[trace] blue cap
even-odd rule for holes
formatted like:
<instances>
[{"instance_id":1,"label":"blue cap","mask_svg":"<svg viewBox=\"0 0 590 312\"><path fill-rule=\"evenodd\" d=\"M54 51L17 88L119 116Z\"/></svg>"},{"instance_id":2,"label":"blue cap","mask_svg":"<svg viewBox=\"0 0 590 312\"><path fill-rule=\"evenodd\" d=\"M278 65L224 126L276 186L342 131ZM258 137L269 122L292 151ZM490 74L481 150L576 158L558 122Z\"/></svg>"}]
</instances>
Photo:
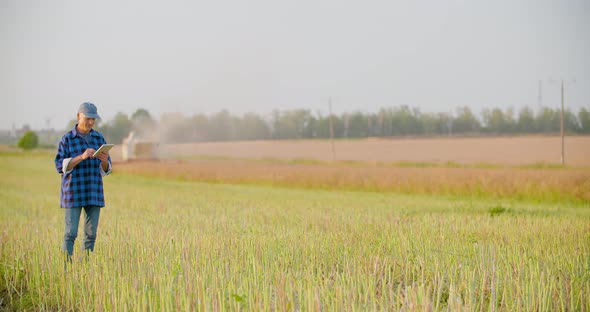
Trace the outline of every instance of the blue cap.
<instances>
[{"instance_id":1,"label":"blue cap","mask_svg":"<svg viewBox=\"0 0 590 312\"><path fill-rule=\"evenodd\" d=\"M92 103L88 102L85 102L80 105L78 112L83 114L88 118L95 118L100 119L100 116L98 115L96 106Z\"/></svg>"}]
</instances>

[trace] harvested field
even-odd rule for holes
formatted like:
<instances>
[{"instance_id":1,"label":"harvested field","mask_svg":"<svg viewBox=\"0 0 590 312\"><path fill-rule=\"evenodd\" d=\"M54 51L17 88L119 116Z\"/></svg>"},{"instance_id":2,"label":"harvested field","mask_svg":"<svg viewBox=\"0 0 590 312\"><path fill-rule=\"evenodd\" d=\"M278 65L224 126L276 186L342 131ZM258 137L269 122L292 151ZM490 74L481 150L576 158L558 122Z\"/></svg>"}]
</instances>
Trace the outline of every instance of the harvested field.
<instances>
[{"instance_id":1,"label":"harvested field","mask_svg":"<svg viewBox=\"0 0 590 312\"><path fill-rule=\"evenodd\" d=\"M314 188L390 192L434 194L492 196L549 201L571 200L576 201L590 201L590 169L583 168L575 169L523 169L502 167L490 168L461 166L451 167L413 167L382 165L375 165L364 163L313 163L267 160L258 161L241 159L204 159L198 160L163 161L141 161L116 164L117 171L147 176L167 177L175 179L222 183L243 183Z\"/></svg>"},{"instance_id":2,"label":"harvested field","mask_svg":"<svg viewBox=\"0 0 590 312\"><path fill-rule=\"evenodd\" d=\"M335 141L335 159L342 161L381 162L419 162L443 164L449 162L464 164L528 165L535 164L561 164L561 138L557 136L526 136L520 137L438 138L408 138L341 140ZM309 159L327 161L333 160L331 145L328 140L297 140L293 141L263 141L219 142L161 145L162 158L171 158L193 156L219 156L233 158L243 158L258 159L263 158L286 159ZM590 167L590 136L576 136L565 138L566 165L576 167ZM113 156L121 155L115 152Z\"/></svg>"},{"instance_id":3,"label":"harvested field","mask_svg":"<svg viewBox=\"0 0 590 312\"><path fill-rule=\"evenodd\" d=\"M152 176L169 177L187 180L227 183L247 183L315 188L412 193L495 196L526 199L558 201L563 200L590 201L590 137L566 137L566 169L559 167L561 152L560 137L530 137L474 138L402 139L374 139L335 141L336 161L332 161L330 141L321 140L228 142L165 145L161 147L162 161L121 163L116 165L117 171Z\"/></svg>"}]
</instances>

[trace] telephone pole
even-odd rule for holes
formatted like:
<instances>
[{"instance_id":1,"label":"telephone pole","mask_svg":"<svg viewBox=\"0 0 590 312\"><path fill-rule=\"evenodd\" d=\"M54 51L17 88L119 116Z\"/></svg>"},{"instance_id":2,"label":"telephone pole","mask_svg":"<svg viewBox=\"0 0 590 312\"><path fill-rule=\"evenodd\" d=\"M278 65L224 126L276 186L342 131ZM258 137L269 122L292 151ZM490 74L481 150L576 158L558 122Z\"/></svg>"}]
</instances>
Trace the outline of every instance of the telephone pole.
<instances>
[{"instance_id":1,"label":"telephone pole","mask_svg":"<svg viewBox=\"0 0 590 312\"><path fill-rule=\"evenodd\" d=\"M568 83L574 83L575 81L576 80L567 81L567 82L562 79L561 82L561 103L560 124L561 146L561 165L565 167L565 145L564 141L565 131L565 126L564 119L565 111L564 113L565 107L565 84Z\"/></svg>"},{"instance_id":2,"label":"telephone pole","mask_svg":"<svg viewBox=\"0 0 590 312\"><path fill-rule=\"evenodd\" d=\"M330 96L328 101L329 105L329 116L330 136L331 146L332 154L332 158L334 162L335 160L335 155L334 136L333 126L332 113L332 100Z\"/></svg>"},{"instance_id":3,"label":"telephone pole","mask_svg":"<svg viewBox=\"0 0 590 312\"><path fill-rule=\"evenodd\" d=\"M560 123L561 143L561 165L564 166L565 164L564 140L564 82L565 81L561 80L561 106Z\"/></svg>"}]
</instances>

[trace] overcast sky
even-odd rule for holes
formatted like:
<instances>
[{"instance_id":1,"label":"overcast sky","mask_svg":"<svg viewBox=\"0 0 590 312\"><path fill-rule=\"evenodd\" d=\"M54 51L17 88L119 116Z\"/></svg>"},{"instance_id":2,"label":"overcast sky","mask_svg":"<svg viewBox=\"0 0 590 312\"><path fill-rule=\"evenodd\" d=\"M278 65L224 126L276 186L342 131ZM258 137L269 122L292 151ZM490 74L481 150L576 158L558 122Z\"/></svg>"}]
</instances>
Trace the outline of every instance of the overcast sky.
<instances>
[{"instance_id":1,"label":"overcast sky","mask_svg":"<svg viewBox=\"0 0 590 312\"><path fill-rule=\"evenodd\" d=\"M420 108L424 112L454 111L458 106L469 106L477 115L486 107L538 107L539 80L543 80L543 105L557 107L560 103L558 79L575 80L566 90L566 105L576 112L582 107L590 107L590 0L558 0L372 1L324 0L172 1L59 1L0 0L0 129L28 124L35 129L49 127L63 129L84 101L95 102L104 120L110 120L118 111L131 115L137 108L145 108L157 119L163 112L181 112L187 115L216 112L222 109L238 114L250 111L265 114L275 109L284 110L302 108L326 113L330 95L336 113L355 111L376 112L379 108L406 105Z\"/></svg>"}]
</instances>

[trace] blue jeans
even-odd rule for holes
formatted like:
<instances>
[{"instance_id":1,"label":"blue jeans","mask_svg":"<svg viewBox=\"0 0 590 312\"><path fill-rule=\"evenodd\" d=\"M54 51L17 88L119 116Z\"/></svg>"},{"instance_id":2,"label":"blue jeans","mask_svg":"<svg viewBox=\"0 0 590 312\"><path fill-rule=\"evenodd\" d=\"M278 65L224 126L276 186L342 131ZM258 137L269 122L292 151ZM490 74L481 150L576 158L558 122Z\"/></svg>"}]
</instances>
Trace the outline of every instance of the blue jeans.
<instances>
[{"instance_id":1,"label":"blue jeans","mask_svg":"<svg viewBox=\"0 0 590 312\"><path fill-rule=\"evenodd\" d=\"M93 251L96 238L101 207L95 206L88 206L81 208L65 208L65 230L64 239L62 247L62 250L67 252L69 256L73 255L74 243L77 235L80 217L83 208L85 212L84 227L84 244L83 249Z\"/></svg>"}]
</instances>

